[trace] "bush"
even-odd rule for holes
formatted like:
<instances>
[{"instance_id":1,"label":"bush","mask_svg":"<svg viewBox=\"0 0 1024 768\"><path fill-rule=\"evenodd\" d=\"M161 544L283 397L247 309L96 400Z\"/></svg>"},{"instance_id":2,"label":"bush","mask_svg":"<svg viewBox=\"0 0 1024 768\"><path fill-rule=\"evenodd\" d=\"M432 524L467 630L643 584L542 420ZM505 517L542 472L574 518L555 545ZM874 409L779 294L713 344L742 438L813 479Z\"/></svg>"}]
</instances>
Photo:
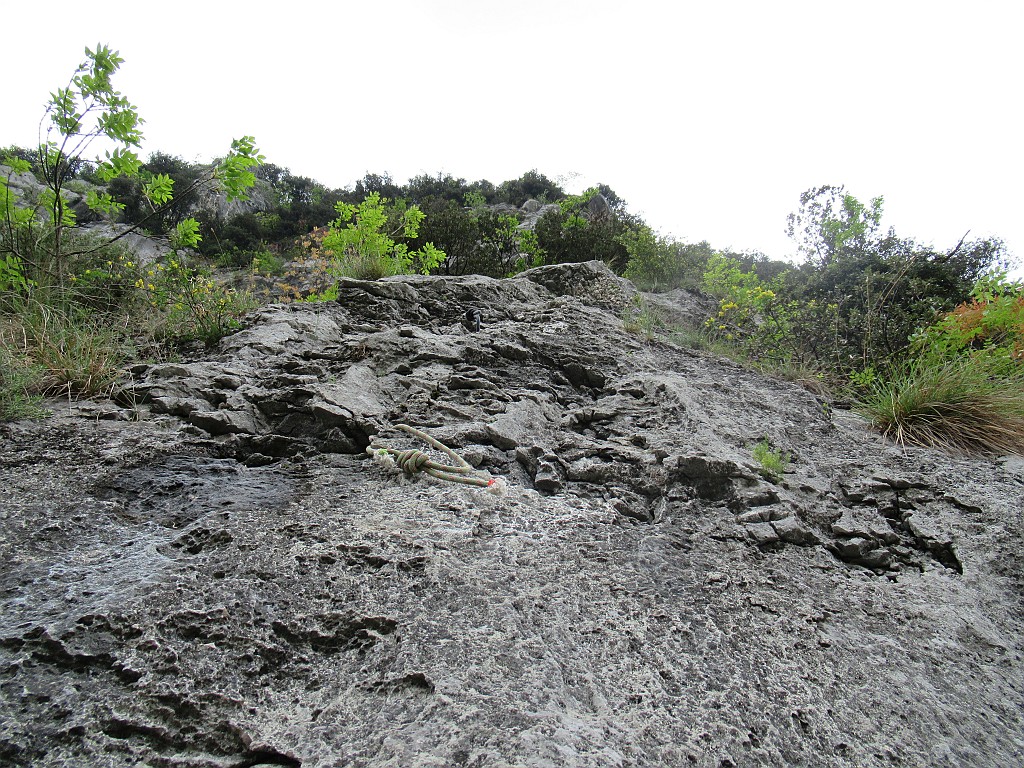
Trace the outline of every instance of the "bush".
<instances>
[{"instance_id":1,"label":"bush","mask_svg":"<svg viewBox=\"0 0 1024 768\"><path fill-rule=\"evenodd\" d=\"M628 255L628 260L624 275L643 290L666 291L681 287L693 289L700 285L701 277L712 254L711 246L705 242L695 245L686 245L658 235L650 227L641 226L634 229L628 229L618 236L619 243L623 245Z\"/></svg>"},{"instance_id":2,"label":"bush","mask_svg":"<svg viewBox=\"0 0 1024 768\"><path fill-rule=\"evenodd\" d=\"M418 271L426 274L443 262L445 254L430 243L415 251L411 251L405 242L415 239L425 216L417 206L407 206L401 202L389 205L389 200L376 193L371 193L359 206L341 202L337 204L338 218L331 226L322 243L323 251L333 257L332 271L336 277L346 276L369 279Z\"/></svg>"},{"instance_id":3,"label":"bush","mask_svg":"<svg viewBox=\"0 0 1024 768\"><path fill-rule=\"evenodd\" d=\"M559 210L549 211L537 221L535 230L539 249L544 253L545 263L551 264L603 260L616 274L623 274L630 256L621 238L628 228L639 224L607 208L603 215L594 216L587 207L590 200L600 194L595 187L580 195L567 197L559 201Z\"/></svg>"},{"instance_id":4,"label":"bush","mask_svg":"<svg viewBox=\"0 0 1024 768\"><path fill-rule=\"evenodd\" d=\"M948 312L967 298L973 285L984 272L1007 261L1003 244L997 239L962 241L947 252L937 252L910 239L899 237L892 231L880 232L883 198L875 198L865 205L839 187L820 187L801 194L801 209L789 217L789 231L810 261L786 276L786 289L790 297L832 308L829 364L844 374L869 368L884 371L891 363L905 357L911 336L920 328L934 322L938 313Z\"/></svg>"},{"instance_id":5,"label":"bush","mask_svg":"<svg viewBox=\"0 0 1024 768\"><path fill-rule=\"evenodd\" d=\"M161 327L155 333L175 342L187 342L194 339L201 340L208 348L225 336L241 328L241 317L256 307L256 302L248 293L236 291L215 282L207 272L187 266L179 255L174 255L166 262L155 266L148 274L145 287L151 306L165 312Z\"/></svg>"},{"instance_id":6,"label":"bush","mask_svg":"<svg viewBox=\"0 0 1024 768\"><path fill-rule=\"evenodd\" d=\"M565 198L565 191L558 183L551 180L533 168L518 179L506 181L500 184L494 192L494 202L501 202L508 203L518 208L529 199L534 199L544 202L553 202Z\"/></svg>"},{"instance_id":7,"label":"bush","mask_svg":"<svg viewBox=\"0 0 1024 768\"><path fill-rule=\"evenodd\" d=\"M471 189L464 179L453 177L449 174L439 173L435 176L424 174L410 178L401 195L416 203L422 205L431 200L441 200L461 203L466 195Z\"/></svg>"},{"instance_id":8,"label":"bush","mask_svg":"<svg viewBox=\"0 0 1024 768\"><path fill-rule=\"evenodd\" d=\"M516 215L500 213L487 207L483 193L470 192L465 195L466 206L444 198L431 198L424 204L423 211L427 215L420 227L417 238L409 241L410 247L422 248L431 242L447 256L435 270L450 275L478 274L501 278L540 264L540 252L533 232L522 228Z\"/></svg>"},{"instance_id":9,"label":"bush","mask_svg":"<svg viewBox=\"0 0 1024 768\"><path fill-rule=\"evenodd\" d=\"M447 255L438 270L444 274L459 275L472 273L491 274L480 257L479 248L481 237L477 217L459 202L441 198L431 198L421 203L421 208L426 216L420 227L416 238L410 242L410 247L419 248L431 241Z\"/></svg>"},{"instance_id":10,"label":"bush","mask_svg":"<svg viewBox=\"0 0 1024 768\"><path fill-rule=\"evenodd\" d=\"M285 258L278 253L273 252L266 248L263 248L252 254L250 265L254 274L258 275L273 276L282 274L286 263Z\"/></svg>"},{"instance_id":11,"label":"bush","mask_svg":"<svg viewBox=\"0 0 1024 768\"><path fill-rule=\"evenodd\" d=\"M916 354L934 361L965 357L995 373L1011 373L1024 368L1024 283L1008 281L1005 272L995 271L984 276L976 283L969 301L960 304L933 325L912 337L912 348Z\"/></svg>"},{"instance_id":12,"label":"bush","mask_svg":"<svg viewBox=\"0 0 1024 768\"><path fill-rule=\"evenodd\" d=\"M833 307L819 305L814 299L804 302L785 298L780 277L766 284L753 272L746 272L735 259L715 253L709 260L702 281L702 288L720 299L718 314L705 322L710 341L726 342L739 348L749 360L774 367L804 364L822 357L822 347L830 325L828 320L834 311Z\"/></svg>"}]
</instances>

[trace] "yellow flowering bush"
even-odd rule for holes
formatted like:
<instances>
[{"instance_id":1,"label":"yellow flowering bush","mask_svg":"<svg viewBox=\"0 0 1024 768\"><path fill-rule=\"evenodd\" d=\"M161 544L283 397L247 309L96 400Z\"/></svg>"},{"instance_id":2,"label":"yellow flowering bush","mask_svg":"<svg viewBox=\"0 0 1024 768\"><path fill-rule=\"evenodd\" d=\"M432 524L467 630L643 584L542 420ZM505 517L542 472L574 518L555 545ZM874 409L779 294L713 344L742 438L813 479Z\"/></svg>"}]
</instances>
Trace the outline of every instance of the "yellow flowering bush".
<instances>
[{"instance_id":1,"label":"yellow flowering bush","mask_svg":"<svg viewBox=\"0 0 1024 768\"><path fill-rule=\"evenodd\" d=\"M123 248L105 247L73 262L73 270L66 280L78 302L96 310L105 311L117 311L121 308L136 303L140 298L139 291L144 271L136 258Z\"/></svg>"},{"instance_id":2,"label":"yellow flowering bush","mask_svg":"<svg viewBox=\"0 0 1024 768\"><path fill-rule=\"evenodd\" d=\"M703 280L703 288L719 298L718 313L706 321L706 329L711 340L725 341L740 347L744 354L753 361L781 365L822 360L830 355L828 340L829 329L834 325L836 306L831 304L824 305L814 300L803 301L783 298L782 276L765 283L755 273L744 271L736 260L716 254L709 259Z\"/></svg>"},{"instance_id":3,"label":"yellow flowering bush","mask_svg":"<svg viewBox=\"0 0 1024 768\"><path fill-rule=\"evenodd\" d=\"M159 263L146 272L145 279L140 278L138 285L147 294L150 305L166 313L165 334L175 340L198 339L211 346L225 336L241 327L241 317L257 305L250 295L216 283L206 271L189 268L179 256L173 256L164 263Z\"/></svg>"}]
</instances>

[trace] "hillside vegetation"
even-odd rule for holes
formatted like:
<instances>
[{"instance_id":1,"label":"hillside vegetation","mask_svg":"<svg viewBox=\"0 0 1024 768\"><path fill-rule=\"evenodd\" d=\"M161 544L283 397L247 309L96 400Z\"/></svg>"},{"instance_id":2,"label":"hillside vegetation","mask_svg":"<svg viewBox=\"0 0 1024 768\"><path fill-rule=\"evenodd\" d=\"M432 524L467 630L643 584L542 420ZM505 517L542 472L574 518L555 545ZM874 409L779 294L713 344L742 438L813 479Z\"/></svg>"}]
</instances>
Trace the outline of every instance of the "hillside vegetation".
<instances>
[{"instance_id":1,"label":"hillside vegetation","mask_svg":"<svg viewBox=\"0 0 1024 768\"><path fill-rule=\"evenodd\" d=\"M52 94L36 145L0 151L0 420L36 415L43 395L102 396L128 364L183 355L195 344L211 345L242 326L246 313L262 301L334 299L339 277L375 278L412 273L506 277L535 266L598 259L648 293L688 289L712 296L718 309L700 328L674 328L642 301L626 320L648 335L710 350L801 382L832 402L854 404L893 439L970 452L1024 453L1024 287L1005 278L1009 255L997 239L966 240L940 251L880 226L884 200L861 201L838 185L806 190L787 224L804 261L797 267L754 253L733 253L660 235L605 184L574 196L536 169L501 183L425 174L399 184L387 174L370 173L344 189L332 189L265 160L251 136L234 140L227 155L207 165L157 152L144 161L135 152L142 140L140 116L111 83L122 60L104 45L87 55L67 86ZM167 241L165 253L145 259L125 244L133 231ZM89 154L95 139L113 148L100 160Z\"/></svg>"}]
</instances>

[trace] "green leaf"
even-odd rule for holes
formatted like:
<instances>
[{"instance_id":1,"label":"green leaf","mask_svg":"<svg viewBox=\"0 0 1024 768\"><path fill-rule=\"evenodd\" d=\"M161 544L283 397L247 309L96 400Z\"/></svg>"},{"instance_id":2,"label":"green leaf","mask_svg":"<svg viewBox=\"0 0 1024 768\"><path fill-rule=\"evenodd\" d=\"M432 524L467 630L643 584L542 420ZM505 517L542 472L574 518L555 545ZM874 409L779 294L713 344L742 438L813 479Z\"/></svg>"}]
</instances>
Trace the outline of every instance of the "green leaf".
<instances>
[{"instance_id":1,"label":"green leaf","mask_svg":"<svg viewBox=\"0 0 1024 768\"><path fill-rule=\"evenodd\" d=\"M11 291L17 293L26 293L36 283L25 276L22 261L13 254L0 256L0 292Z\"/></svg>"},{"instance_id":2,"label":"green leaf","mask_svg":"<svg viewBox=\"0 0 1024 768\"><path fill-rule=\"evenodd\" d=\"M90 189L86 195L86 203L89 208L98 212L110 215L114 215L124 210L125 206L115 200L107 193L97 193L96 190Z\"/></svg>"},{"instance_id":3,"label":"green leaf","mask_svg":"<svg viewBox=\"0 0 1024 768\"><path fill-rule=\"evenodd\" d=\"M154 205L159 206L169 202L173 196L173 189L174 181L168 174L157 174L150 179L144 184L143 189L144 194Z\"/></svg>"},{"instance_id":4,"label":"green leaf","mask_svg":"<svg viewBox=\"0 0 1024 768\"><path fill-rule=\"evenodd\" d=\"M6 165L10 167L14 173L25 173L31 171L31 164L27 161L17 157L11 156L5 156L0 160L0 164Z\"/></svg>"},{"instance_id":5,"label":"green leaf","mask_svg":"<svg viewBox=\"0 0 1024 768\"><path fill-rule=\"evenodd\" d=\"M254 137L246 136L233 140L230 153L220 164L217 170L217 176L221 179L229 200L248 200L247 190L255 184L255 175L248 169L263 164L265 157L257 152Z\"/></svg>"},{"instance_id":6,"label":"green leaf","mask_svg":"<svg viewBox=\"0 0 1024 768\"><path fill-rule=\"evenodd\" d=\"M103 181L108 182L115 178L120 176L133 177L137 175L142 164L137 154L128 149L118 148L112 153L108 152L106 160L97 167L97 174Z\"/></svg>"},{"instance_id":7,"label":"green leaf","mask_svg":"<svg viewBox=\"0 0 1024 768\"><path fill-rule=\"evenodd\" d=\"M140 127L142 121L130 105L124 106L119 104L110 110L102 113L98 121L98 126L103 134L116 141L135 146L140 145L143 137Z\"/></svg>"},{"instance_id":8,"label":"green leaf","mask_svg":"<svg viewBox=\"0 0 1024 768\"><path fill-rule=\"evenodd\" d=\"M192 218L181 220L171 238L172 246L176 248L189 247L194 247L198 246L202 239L199 233L199 222Z\"/></svg>"}]
</instances>

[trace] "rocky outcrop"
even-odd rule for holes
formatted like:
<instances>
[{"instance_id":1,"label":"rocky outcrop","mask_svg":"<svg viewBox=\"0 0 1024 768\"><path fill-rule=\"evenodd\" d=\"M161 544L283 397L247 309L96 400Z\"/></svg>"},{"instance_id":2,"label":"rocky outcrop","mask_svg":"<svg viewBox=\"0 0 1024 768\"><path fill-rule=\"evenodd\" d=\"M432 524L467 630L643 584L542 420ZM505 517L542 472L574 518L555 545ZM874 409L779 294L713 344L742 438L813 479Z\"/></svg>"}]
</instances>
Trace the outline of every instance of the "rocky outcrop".
<instances>
[{"instance_id":1,"label":"rocky outcrop","mask_svg":"<svg viewBox=\"0 0 1024 768\"><path fill-rule=\"evenodd\" d=\"M40 217L47 219L49 215L45 207L40 205L41 197L48 188L30 172L15 173L9 166L0 164L0 179L9 191L16 206L34 208ZM86 196L89 191L99 187L80 179L71 179L64 186L62 194L67 209L73 212L78 223L87 223L100 221L102 217L86 205Z\"/></svg>"},{"instance_id":2,"label":"rocky outcrop","mask_svg":"<svg viewBox=\"0 0 1024 768\"><path fill-rule=\"evenodd\" d=\"M1024 757L1020 532L1024 466L1020 459L968 460L883 444L853 415L830 411L801 388L624 329L621 317L636 290L597 263L540 268L507 280L415 276L342 283L335 304L267 306L205 359L137 366L110 403L77 406L47 421L10 424L0 434L0 762L13 765L320 766L978 766L1019 764ZM504 495L389 470L366 456L373 442L420 448L398 423L421 427L506 487ZM782 478L770 481L750 451L762 439L793 458ZM464 322L471 308L482 311L479 332Z\"/></svg>"},{"instance_id":3,"label":"rocky outcrop","mask_svg":"<svg viewBox=\"0 0 1024 768\"><path fill-rule=\"evenodd\" d=\"M223 221L243 213L268 210L275 204L276 192L268 182L259 179L247 192L246 199L228 200L225 192L215 183L201 185L192 192L187 215L207 214ZM77 225L89 225L83 228L87 233L91 230L98 234L106 235L111 229L117 235L130 227L109 222L107 217L92 210L86 204L86 195L90 190L105 191L105 187L90 183L81 178L67 179L62 193L67 206L74 211ZM35 207L47 187L30 172L16 173L8 166L0 164L0 178L9 189L17 205L24 207ZM151 247L140 234L128 237L125 243L134 250L139 247L145 249ZM36 210L40 216L47 217L46 208L40 207Z\"/></svg>"},{"instance_id":4,"label":"rocky outcrop","mask_svg":"<svg viewBox=\"0 0 1024 768\"><path fill-rule=\"evenodd\" d=\"M66 204L74 213L78 234L93 238L100 242L107 242L116 239L143 263L148 264L170 253L171 248L167 240L149 237L129 225L109 222L101 215L89 208L86 202L86 195L91 190L102 189L81 179L71 179L62 192ZM0 179L8 189L16 205L35 209L38 216L48 221L47 209L39 204L46 187L31 172L15 173L10 167L0 164Z\"/></svg>"}]
</instances>

